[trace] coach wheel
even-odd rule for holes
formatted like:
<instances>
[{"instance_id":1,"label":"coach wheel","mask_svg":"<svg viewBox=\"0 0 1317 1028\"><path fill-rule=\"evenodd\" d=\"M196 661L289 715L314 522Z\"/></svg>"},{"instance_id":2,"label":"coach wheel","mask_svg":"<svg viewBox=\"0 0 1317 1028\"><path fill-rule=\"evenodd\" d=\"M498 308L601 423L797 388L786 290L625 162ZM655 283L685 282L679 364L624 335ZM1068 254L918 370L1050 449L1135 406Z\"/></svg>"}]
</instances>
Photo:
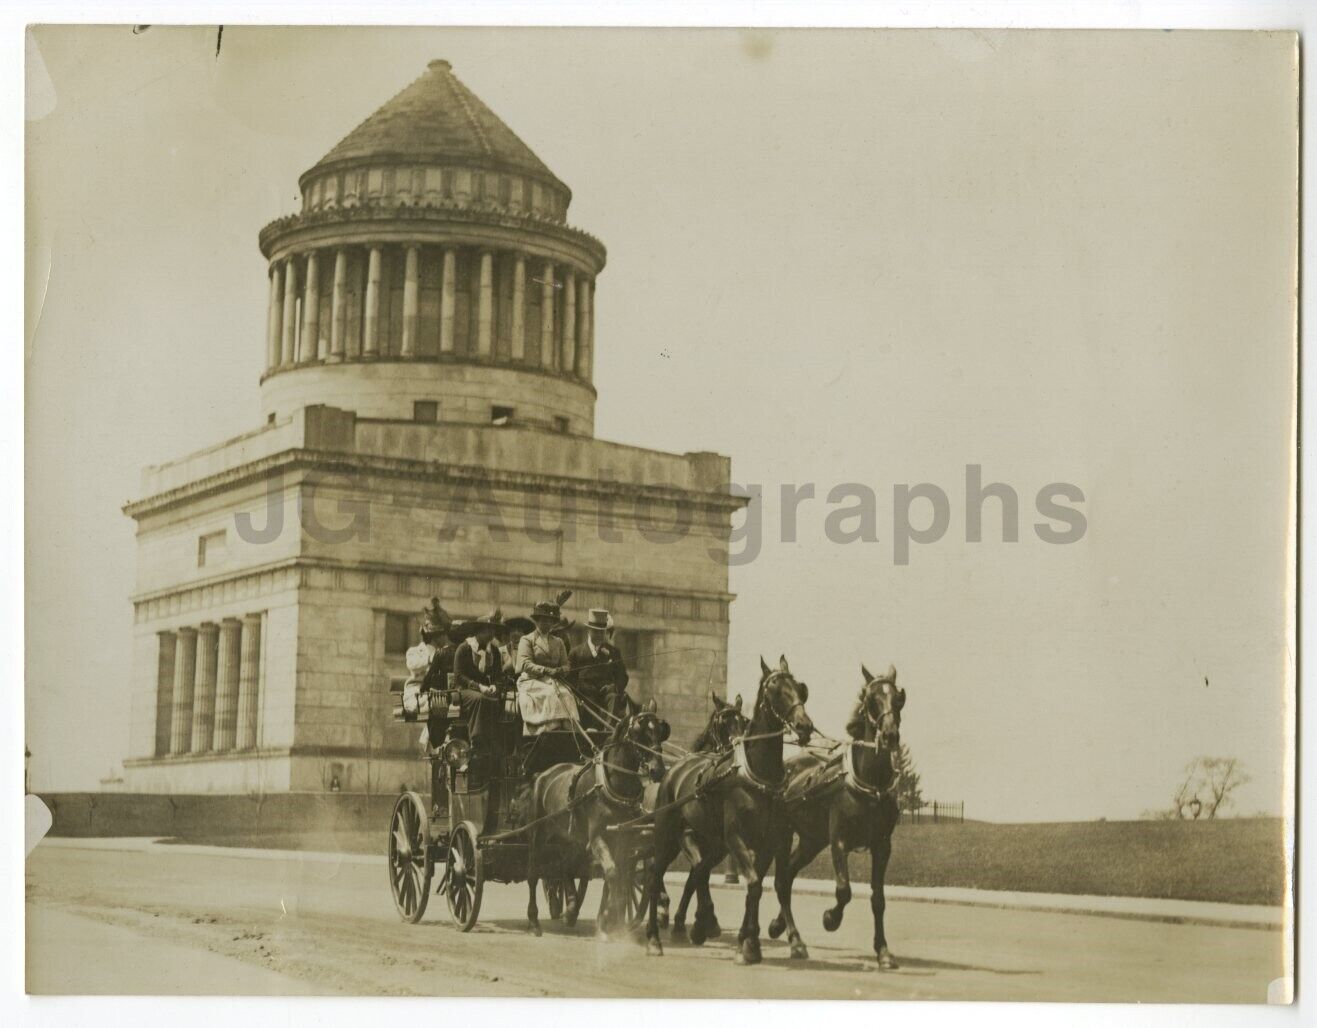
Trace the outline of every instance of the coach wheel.
<instances>
[{"instance_id":1,"label":"coach wheel","mask_svg":"<svg viewBox=\"0 0 1317 1028\"><path fill-rule=\"evenodd\" d=\"M622 899L623 907L621 912L625 926L634 928L642 924L648 911L648 884L652 861L640 857L629 863L629 870L620 877L623 894Z\"/></svg>"},{"instance_id":2,"label":"coach wheel","mask_svg":"<svg viewBox=\"0 0 1317 1028\"><path fill-rule=\"evenodd\" d=\"M464 821L455 827L449 840L446 877L447 887L446 893L449 910L455 925L463 932L469 932L476 923L480 908L483 886L482 856L479 850L476 831L472 822Z\"/></svg>"},{"instance_id":3,"label":"coach wheel","mask_svg":"<svg viewBox=\"0 0 1317 1028\"><path fill-rule=\"evenodd\" d=\"M391 817L387 855L391 891L396 908L403 921L414 924L422 919L428 902L430 885L434 868L428 818L425 808L419 796L412 791L401 795L396 803Z\"/></svg>"}]
</instances>

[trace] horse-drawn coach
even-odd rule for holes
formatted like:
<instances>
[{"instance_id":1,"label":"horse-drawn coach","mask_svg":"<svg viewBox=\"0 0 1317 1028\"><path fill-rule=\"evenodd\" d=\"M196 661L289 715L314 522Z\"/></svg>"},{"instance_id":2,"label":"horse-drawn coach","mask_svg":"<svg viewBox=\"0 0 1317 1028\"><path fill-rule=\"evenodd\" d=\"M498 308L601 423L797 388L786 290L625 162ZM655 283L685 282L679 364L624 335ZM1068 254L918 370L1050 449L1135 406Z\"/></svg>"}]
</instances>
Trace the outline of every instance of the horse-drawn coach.
<instances>
[{"instance_id":1,"label":"horse-drawn coach","mask_svg":"<svg viewBox=\"0 0 1317 1028\"><path fill-rule=\"evenodd\" d=\"M476 925L486 882L528 883L528 930L540 935L538 889L543 882L551 918L577 922L591 877L603 880L595 932L642 931L651 956L664 953L659 931L669 920L664 874L679 855L689 863L683 895L672 918L672 937L699 944L720 934L708 882L715 866L725 860L745 879L745 909L734 954L738 964L761 961L759 911L764 881L773 864L779 911L768 927L770 938L786 933L793 959L809 955L792 915L791 892L795 876L826 846L833 856L837 903L822 918L828 932L837 929L851 895L846 855L854 848L871 850L875 955L881 968L897 967L885 939L883 883L897 817L895 763L904 693L895 685L895 668L877 677L867 671L843 742L821 738L805 709L809 693L782 657L775 669L762 661L759 685L749 714L715 697L709 722L688 753L668 741L668 728L652 702L641 708L625 696L602 707L577 691L571 672L520 660L521 679L476 677L481 693L439 687L413 693L394 709L396 720L427 723L431 789L428 803L411 790L399 796L390 819L387 853L391 893L401 919L415 924L424 915L436 874L453 922L464 933ZM524 725L526 671L545 674L574 716L545 720L533 732ZM473 697L491 702L482 714L480 746L462 715ZM541 640L557 611L541 618L536 639L550 657L553 649ZM692 899L697 905L689 935L685 921ZM576 718L577 702L589 716L584 724ZM470 625L498 624L497 615Z\"/></svg>"}]
</instances>

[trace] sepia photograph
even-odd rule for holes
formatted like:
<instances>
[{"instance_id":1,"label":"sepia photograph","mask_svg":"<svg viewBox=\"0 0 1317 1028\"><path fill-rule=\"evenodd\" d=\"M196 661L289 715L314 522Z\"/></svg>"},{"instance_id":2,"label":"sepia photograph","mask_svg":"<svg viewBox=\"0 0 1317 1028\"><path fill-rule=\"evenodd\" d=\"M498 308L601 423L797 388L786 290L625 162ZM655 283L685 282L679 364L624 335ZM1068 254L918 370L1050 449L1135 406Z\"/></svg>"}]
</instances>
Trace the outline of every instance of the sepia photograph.
<instances>
[{"instance_id":1,"label":"sepia photograph","mask_svg":"<svg viewBox=\"0 0 1317 1028\"><path fill-rule=\"evenodd\" d=\"M1295 999L1300 39L1296 31L31 24L24 33L23 438L24 987L31 996L305 996L1289 1004Z\"/></svg>"}]
</instances>

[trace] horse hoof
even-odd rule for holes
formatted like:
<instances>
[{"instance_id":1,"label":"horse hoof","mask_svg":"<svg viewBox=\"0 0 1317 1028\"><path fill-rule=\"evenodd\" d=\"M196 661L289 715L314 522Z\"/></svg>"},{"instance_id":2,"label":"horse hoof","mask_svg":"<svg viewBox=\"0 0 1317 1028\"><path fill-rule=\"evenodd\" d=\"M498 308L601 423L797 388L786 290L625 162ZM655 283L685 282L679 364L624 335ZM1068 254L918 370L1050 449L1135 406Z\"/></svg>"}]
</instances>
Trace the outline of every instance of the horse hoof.
<instances>
[{"instance_id":1,"label":"horse hoof","mask_svg":"<svg viewBox=\"0 0 1317 1028\"><path fill-rule=\"evenodd\" d=\"M665 909L660 912L658 919L659 928L667 928L669 924L669 912Z\"/></svg>"},{"instance_id":2,"label":"horse hoof","mask_svg":"<svg viewBox=\"0 0 1317 1028\"><path fill-rule=\"evenodd\" d=\"M899 969L900 965L890 953L884 949L877 954L877 959L878 965L881 970L894 970Z\"/></svg>"},{"instance_id":3,"label":"horse hoof","mask_svg":"<svg viewBox=\"0 0 1317 1028\"><path fill-rule=\"evenodd\" d=\"M826 931L831 932L835 932L841 924L842 919L841 914L833 909L830 909L825 911L822 917L822 924Z\"/></svg>"},{"instance_id":4,"label":"horse hoof","mask_svg":"<svg viewBox=\"0 0 1317 1028\"><path fill-rule=\"evenodd\" d=\"M687 929L684 923L673 924L670 930L670 937L675 940L684 941L688 941Z\"/></svg>"},{"instance_id":5,"label":"horse hoof","mask_svg":"<svg viewBox=\"0 0 1317 1028\"><path fill-rule=\"evenodd\" d=\"M701 923L697 921L690 930L689 939L692 945L698 946L703 945L707 937L704 927Z\"/></svg>"},{"instance_id":6,"label":"horse hoof","mask_svg":"<svg viewBox=\"0 0 1317 1028\"><path fill-rule=\"evenodd\" d=\"M735 957L735 964L746 966L761 963L762 956L757 939L745 939L738 948Z\"/></svg>"},{"instance_id":7,"label":"horse hoof","mask_svg":"<svg viewBox=\"0 0 1317 1028\"><path fill-rule=\"evenodd\" d=\"M651 938L647 941L646 952L647 956L656 957L663 956L663 947L660 941L655 938Z\"/></svg>"},{"instance_id":8,"label":"horse hoof","mask_svg":"<svg viewBox=\"0 0 1317 1028\"><path fill-rule=\"evenodd\" d=\"M562 919L564 926L568 928L574 928L578 919L577 913L568 911L564 913Z\"/></svg>"},{"instance_id":9,"label":"horse hoof","mask_svg":"<svg viewBox=\"0 0 1317 1028\"><path fill-rule=\"evenodd\" d=\"M541 937L543 933L539 924L531 924L528 929L528 933L532 936L537 937Z\"/></svg>"},{"instance_id":10,"label":"horse hoof","mask_svg":"<svg viewBox=\"0 0 1317 1028\"><path fill-rule=\"evenodd\" d=\"M715 939L720 937L722 933L721 927L715 916L710 916L706 926L706 938L711 939Z\"/></svg>"},{"instance_id":11,"label":"horse hoof","mask_svg":"<svg viewBox=\"0 0 1317 1028\"><path fill-rule=\"evenodd\" d=\"M606 944L610 941L610 937L607 931L600 930L595 933L595 938L597 942Z\"/></svg>"},{"instance_id":12,"label":"horse hoof","mask_svg":"<svg viewBox=\"0 0 1317 1028\"><path fill-rule=\"evenodd\" d=\"M779 938L785 930L785 919L779 916L773 919L768 926L768 934L770 938L775 939Z\"/></svg>"},{"instance_id":13,"label":"horse hoof","mask_svg":"<svg viewBox=\"0 0 1317 1028\"><path fill-rule=\"evenodd\" d=\"M802 941L798 940L791 944L790 953L791 959L804 960L809 958L809 954L806 946Z\"/></svg>"}]
</instances>

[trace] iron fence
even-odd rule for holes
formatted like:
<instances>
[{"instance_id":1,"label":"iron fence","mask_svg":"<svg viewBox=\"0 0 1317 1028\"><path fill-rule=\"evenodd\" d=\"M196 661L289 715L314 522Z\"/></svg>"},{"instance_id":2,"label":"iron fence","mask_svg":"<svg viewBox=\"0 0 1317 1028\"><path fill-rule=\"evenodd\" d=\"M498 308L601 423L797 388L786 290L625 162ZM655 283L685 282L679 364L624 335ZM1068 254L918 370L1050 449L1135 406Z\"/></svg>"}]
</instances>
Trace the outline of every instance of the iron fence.
<instances>
[{"instance_id":1,"label":"iron fence","mask_svg":"<svg viewBox=\"0 0 1317 1028\"><path fill-rule=\"evenodd\" d=\"M903 809L901 813L901 822L913 824L934 823L964 823L964 802L930 801L919 806Z\"/></svg>"}]
</instances>

